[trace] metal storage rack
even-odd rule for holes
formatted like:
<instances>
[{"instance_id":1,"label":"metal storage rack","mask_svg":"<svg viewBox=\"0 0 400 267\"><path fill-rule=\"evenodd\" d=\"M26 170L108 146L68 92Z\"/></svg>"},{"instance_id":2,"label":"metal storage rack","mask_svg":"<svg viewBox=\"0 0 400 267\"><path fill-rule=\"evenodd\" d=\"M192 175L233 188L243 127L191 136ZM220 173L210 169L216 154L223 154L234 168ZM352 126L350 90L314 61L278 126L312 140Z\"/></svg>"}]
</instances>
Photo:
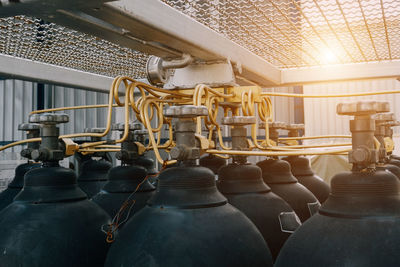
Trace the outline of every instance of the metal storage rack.
<instances>
[{"instance_id":1,"label":"metal storage rack","mask_svg":"<svg viewBox=\"0 0 400 267\"><path fill-rule=\"evenodd\" d=\"M272 0L265 1L257 0L232 1L224 0L158 0L82 1L78 0L68 1L33 0L29 1L1 1L0 14L0 75L46 81L65 85L98 90L107 90L112 77L121 74L139 78L145 78L144 68L148 55L155 55L164 58L176 58L187 52L200 62L229 61L233 66L238 83L243 84L255 83L264 86L276 86L311 83L325 81L400 77L400 2L395 0L360 0L356 1L342 0L286 0L282 1Z\"/></svg>"}]
</instances>

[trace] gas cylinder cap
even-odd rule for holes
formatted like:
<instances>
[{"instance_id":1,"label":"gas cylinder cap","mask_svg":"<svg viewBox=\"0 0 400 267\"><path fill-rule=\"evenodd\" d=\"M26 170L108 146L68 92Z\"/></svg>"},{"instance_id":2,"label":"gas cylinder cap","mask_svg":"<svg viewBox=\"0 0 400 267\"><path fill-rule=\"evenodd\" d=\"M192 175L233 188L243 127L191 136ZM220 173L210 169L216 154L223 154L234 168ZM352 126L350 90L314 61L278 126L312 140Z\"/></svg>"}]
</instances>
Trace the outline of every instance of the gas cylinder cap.
<instances>
[{"instance_id":1,"label":"gas cylinder cap","mask_svg":"<svg viewBox=\"0 0 400 267\"><path fill-rule=\"evenodd\" d=\"M136 135L147 135L148 134L148 130L144 129L140 130L135 130L134 133Z\"/></svg>"},{"instance_id":2,"label":"gas cylinder cap","mask_svg":"<svg viewBox=\"0 0 400 267\"><path fill-rule=\"evenodd\" d=\"M305 125L303 124L287 124L286 127L287 130L303 130L305 129Z\"/></svg>"},{"instance_id":3,"label":"gas cylinder cap","mask_svg":"<svg viewBox=\"0 0 400 267\"><path fill-rule=\"evenodd\" d=\"M23 131L30 131L35 130L39 131L40 129L40 125L36 123L22 123L18 125L18 130Z\"/></svg>"},{"instance_id":4,"label":"gas cylinder cap","mask_svg":"<svg viewBox=\"0 0 400 267\"><path fill-rule=\"evenodd\" d=\"M373 114L379 112L388 112L390 107L388 102L366 101L359 101L357 102L343 103L339 103L337 106L337 114L342 115L368 115Z\"/></svg>"},{"instance_id":5,"label":"gas cylinder cap","mask_svg":"<svg viewBox=\"0 0 400 267\"><path fill-rule=\"evenodd\" d=\"M84 129L84 133L102 133L107 129L103 128L94 127L92 128L86 128Z\"/></svg>"},{"instance_id":6,"label":"gas cylinder cap","mask_svg":"<svg viewBox=\"0 0 400 267\"><path fill-rule=\"evenodd\" d=\"M375 102L377 103L376 105L376 109L377 113L389 112L390 110L390 106L389 102L385 102L387 101L383 102Z\"/></svg>"},{"instance_id":7,"label":"gas cylinder cap","mask_svg":"<svg viewBox=\"0 0 400 267\"><path fill-rule=\"evenodd\" d=\"M185 118L193 118L199 116L206 116L208 115L208 111L206 107L202 106L188 105L183 105L181 106L170 106L170 107L166 109L165 114L166 117Z\"/></svg>"},{"instance_id":8,"label":"gas cylinder cap","mask_svg":"<svg viewBox=\"0 0 400 267\"><path fill-rule=\"evenodd\" d=\"M29 117L29 122L32 123L47 124L51 124L66 123L69 121L69 117L67 114L63 113L44 113L40 114L34 114Z\"/></svg>"},{"instance_id":9,"label":"gas cylinder cap","mask_svg":"<svg viewBox=\"0 0 400 267\"><path fill-rule=\"evenodd\" d=\"M395 119L394 113L380 113L373 116L373 118L377 121L394 121Z\"/></svg>"},{"instance_id":10,"label":"gas cylinder cap","mask_svg":"<svg viewBox=\"0 0 400 267\"><path fill-rule=\"evenodd\" d=\"M396 126L400 126L400 121L394 121L396 120L392 121L383 122L379 125L391 127Z\"/></svg>"},{"instance_id":11,"label":"gas cylinder cap","mask_svg":"<svg viewBox=\"0 0 400 267\"><path fill-rule=\"evenodd\" d=\"M125 123L116 123L112 125L112 130L123 131L125 130ZM133 131L136 130L141 130L141 125L137 123L129 123L129 130Z\"/></svg>"},{"instance_id":12,"label":"gas cylinder cap","mask_svg":"<svg viewBox=\"0 0 400 267\"><path fill-rule=\"evenodd\" d=\"M238 126L242 126L254 124L256 123L256 119L255 116L235 116L231 117L223 117L221 123L224 125Z\"/></svg>"},{"instance_id":13,"label":"gas cylinder cap","mask_svg":"<svg viewBox=\"0 0 400 267\"><path fill-rule=\"evenodd\" d=\"M268 125L269 129L286 129L287 125L285 122L276 121L274 122L268 122ZM259 125L260 130L261 129L265 129L265 122L261 122Z\"/></svg>"}]
</instances>

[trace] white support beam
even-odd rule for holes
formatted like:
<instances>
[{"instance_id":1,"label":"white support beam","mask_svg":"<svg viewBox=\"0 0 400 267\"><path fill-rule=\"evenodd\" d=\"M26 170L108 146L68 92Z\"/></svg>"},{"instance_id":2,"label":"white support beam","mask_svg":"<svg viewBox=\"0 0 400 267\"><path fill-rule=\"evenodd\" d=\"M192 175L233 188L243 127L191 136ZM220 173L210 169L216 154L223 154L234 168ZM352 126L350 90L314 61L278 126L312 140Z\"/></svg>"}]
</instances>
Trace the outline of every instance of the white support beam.
<instances>
[{"instance_id":1,"label":"white support beam","mask_svg":"<svg viewBox=\"0 0 400 267\"><path fill-rule=\"evenodd\" d=\"M286 69L281 71L282 79L282 85L300 85L314 83L325 83L337 81L374 79L391 78L400 78L400 61L392 61L390 62L385 62L363 63L339 65L323 66L294 69Z\"/></svg>"},{"instance_id":2,"label":"white support beam","mask_svg":"<svg viewBox=\"0 0 400 267\"><path fill-rule=\"evenodd\" d=\"M253 82L264 87L299 85L313 83L323 83L337 81L389 78L400 78L400 61L364 63L324 66L280 70L269 62L186 15L158 0L121 0L112 2L72 0L68 1L56 0L35 0L0 8L0 16L15 14L28 14L58 23L99 37L139 51L163 57L175 57L183 53L187 53L202 61L212 62L229 60L233 65L237 80L241 80L248 84ZM11 57L1 56L0 69L0 74L25 79L36 80L99 91L107 91L112 78L80 71ZM49 10L45 13L37 6L47 4Z\"/></svg>"},{"instance_id":3,"label":"white support beam","mask_svg":"<svg viewBox=\"0 0 400 267\"><path fill-rule=\"evenodd\" d=\"M249 80L265 86L279 85L281 76L280 70L262 58L200 23L158 0L121 0L105 3L98 9L83 10L90 15L117 27L123 28L124 37L131 36L137 40L142 40L149 46L153 48L157 46L190 54L196 58L207 61L224 60L228 60L236 66L241 76ZM79 19L76 15L73 19Z\"/></svg>"},{"instance_id":4,"label":"white support beam","mask_svg":"<svg viewBox=\"0 0 400 267\"><path fill-rule=\"evenodd\" d=\"M1 54L0 55L0 77L27 80L40 82L60 85L68 87L78 88L107 93L109 92L110 85L112 84L113 78L63 67L48 64Z\"/></svg>"}]
</instances>

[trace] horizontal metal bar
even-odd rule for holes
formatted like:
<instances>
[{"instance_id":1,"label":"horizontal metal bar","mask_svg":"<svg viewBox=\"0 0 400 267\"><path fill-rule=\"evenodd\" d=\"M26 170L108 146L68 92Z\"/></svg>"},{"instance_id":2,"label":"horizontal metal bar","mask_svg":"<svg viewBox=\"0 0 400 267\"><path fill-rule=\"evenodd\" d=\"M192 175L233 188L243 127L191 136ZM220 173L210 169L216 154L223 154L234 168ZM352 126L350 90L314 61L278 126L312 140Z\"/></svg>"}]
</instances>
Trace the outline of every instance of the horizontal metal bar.
<instances>
[{"instance_id":1,"label":"horizontal metal bar","mask_svg":"<svg viewBox=\"0 0 400 267\"><path fill-rule=\"evenodd\" d=\"M163 57L176 57L183 53L187 53L202 61L229 60L236 66L240 75L249 80L264 86L276 85L280 83L280 71L267 61L202 24L158 0L123 0L103 3L93 0L86 4L82 4L80 0L71 0L67 6L64 1L58 0L50 4L45 13L41 13L42 9L34 8L39 4L48 3L48 0L40 0L27 4L18 4L19 9L11 8L0 9L0 15L17 13L36 16L87 33L92 34L115 43L146 53Z\"/></svg>"},{"instance_id":2,"label":"horizontal metal bar","mask_svg":"<svg viewBox=\"0 0 400 267\"><path fill-rule=\"evenodd\" d=\"M48 64L14 57L0 54L0 76L6 78L13 78L47 83L60 85L68 87L84 89L100 92L108 93L113 78L81 71ZM393 61L391 62L363 63L342 65L324 66L294 69L286 69L281 71L282 75L282 82L280 86L300 85L314 83L325 83L335 81L372 79L387 78L400 78L400 61ZM146 79L142 81L147 83Z\"/></svg>"},{"instance_id":3,"label":"horizontal metal bar","mask_svg":"<svg viewBox=\"0 0 400 267\"><path fill-rule=\"evenodd\" d=\"M59 85L75 88L84 89L100 92L108 93L113 80L113 78L96 74L81 71L34 61L0 54L0 76L2 77L11 78L34 81Z\"/></svg>"},{"instance_id":4,"label":"horizontal metal bar","mask_svg":"<svg viewBox=\"0 0 400 267\"><path fill-rule=\"evenodd\" d=\"M87 32L102 38L136 50L164 57L173 57L181 53L188 53L200 60L209 61L230 60L235 67L236 75L246 83L253 82L264 87L283 86L349 80L388 78L400 78L400 61L395 61L336 65L280 70L265 60L186 15L158 0L122 0L104 3L100 0L91 0L87 2L80 0L71 0L66 2L61 0L38 0L33 2L15 4L8 8L0 7L0 16L15 14L24 14L33 15L62 24L80 31ZM104 92L112 82L112 78L104 76L66 68L2 55L0 65L0 75L11 77L45 82L67 86ZM44 4L48 5L45 12L39 6ZM304 16L300 7L296 5L299 11ZM323 42L328 46L325 40L320 37Z\"/></svg>"},{"instance_id":5,"label":"horizontal metal bar","mask_svg":"<svg viewBox=\"0 0 400 267\"><path fill-rule=\"evenodd\" d=\"M299 85L313 83L325 83L334 81L357 80L389 78L400 78L400 61L388 61L386 62L364 63L351 64L331 65L314 67L282 70L282 81L281 85L287 86L290 85Z\"/></svg>"},{"instance_id":6,"label":"horizontal metal bar","mask_svg":"<svg viewBox=\"0 0 400 267\"><path fill-rule=\"evenodd\" d=\"M264 86L276 85L280 83L280 71L270 63L258 56L200 23L158 0L122 0L118 1L106 3L96 10L91 9L83 11L93 16L103 20L113 25L125 29L127 34L131 35L136 38L157 44L162 44L168 47L191 55L199 59L207 61L220 60L229 60L238 67L243 77ZM113 40L115 43L119 40Z\"/></svg>"}]
</instances>

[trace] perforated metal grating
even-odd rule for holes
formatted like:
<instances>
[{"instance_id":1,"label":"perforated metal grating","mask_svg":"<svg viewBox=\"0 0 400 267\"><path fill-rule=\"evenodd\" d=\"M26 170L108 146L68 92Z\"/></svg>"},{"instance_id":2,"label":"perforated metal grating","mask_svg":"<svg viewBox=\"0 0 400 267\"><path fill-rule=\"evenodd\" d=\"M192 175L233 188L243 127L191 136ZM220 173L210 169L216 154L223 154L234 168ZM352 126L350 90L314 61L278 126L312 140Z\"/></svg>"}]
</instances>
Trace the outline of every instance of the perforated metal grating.
<instances>
[{"instance_id":1,"label":"perforated metal grating","mask_svg":"<svg viewBox=\"0 0 400 267\"><path fill-rule=\"evenodd\" d=\"M145 66L148 56L144 54L92 36L51 23L45 23L40 19L23 16L14 16L16 17L0 18L0 53L21 58L37 61L103 75L113 77L120 75L127 75L131 77L140 78L145 77Z\"/></svg>"},{"instance_id":2,"label":"perforated metal grating","mask_svg":"<svg viewBox=\"0 0 400 267\"><path fill-rule=\"evenodd\" d=\"M368 62L400 59L400 1L395 0L299 0L175 0L162 0L167 4L188 15L205 25L267 60L274 65L283 68L301 67L327 64Z\"/></svg>"}]
</instances>

